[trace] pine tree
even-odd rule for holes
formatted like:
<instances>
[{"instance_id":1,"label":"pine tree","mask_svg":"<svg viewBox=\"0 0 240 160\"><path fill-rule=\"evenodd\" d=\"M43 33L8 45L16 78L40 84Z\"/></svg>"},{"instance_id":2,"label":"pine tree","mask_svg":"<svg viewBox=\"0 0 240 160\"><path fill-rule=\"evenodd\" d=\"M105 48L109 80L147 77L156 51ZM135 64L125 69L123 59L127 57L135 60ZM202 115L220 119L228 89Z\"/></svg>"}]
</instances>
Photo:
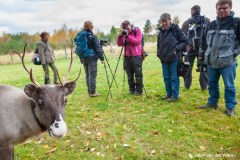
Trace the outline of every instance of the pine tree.
<instances>
[{"instance_id":1,"label":"pine tree","mask_svg":"<svg viewBox=\"0 0 240 160\"><path fill-rule=\"evenodd\" d=\"M153 27L150 20L148 19L147 18L146 23L144 27L144 33L147 35L149 35L150 32L151 34Z\"/></svg>"},{"instance_id":2,"label":"pine tree","mask_svg":"<svg viewBox=\"0 0 240 160\"><path fill-rule=\"evenodd\" d=\"M115 27L113 25L112 27L109 34L108 41L111 42L116 42L117 36L117 31Z\"/></svg>"}]
</instances>

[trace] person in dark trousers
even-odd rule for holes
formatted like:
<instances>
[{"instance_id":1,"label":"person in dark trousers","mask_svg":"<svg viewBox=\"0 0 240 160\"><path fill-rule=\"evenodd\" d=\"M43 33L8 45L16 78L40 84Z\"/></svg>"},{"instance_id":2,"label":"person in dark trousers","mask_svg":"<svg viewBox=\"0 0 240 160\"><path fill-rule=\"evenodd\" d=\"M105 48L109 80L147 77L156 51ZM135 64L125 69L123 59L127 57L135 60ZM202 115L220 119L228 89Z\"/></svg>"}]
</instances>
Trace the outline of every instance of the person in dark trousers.
<instances>
[{"instance_id":1,"label":"person in dark trousers","mask_svg":"<svg viewBox=\"0 0 240 160\"><path fill-rule=\"evenodd\" d=\"M161 27L158 35L157 50L157 56L160 58L162 65L163 74L166 91L167 92L166 96L162 97L162 99L165 99L171 102L178 100L179 96L180 81L177 73L177 69L179 61L178 55L179 57L181 50L185 48L187 46L188 42L187 37L183 34L181 29L176 25L172 23L171 22L171 18L170 14L166 13L165 13L161 15L160 19L161 23Z\"/></svg>"},{"instance_id":2,"label":"person in dark trousers","mask_svg":"<svg viewBox=\"0 0 240 160\"><path fill-rule=\"evenodd\" d=\"M44 71L45 77L44 75L45 84L49 84L51 83L50 78L49 67L51 68L54 74L54 84L58 84L59 83L57 75L57 66L56 68L54 61L55 63L55 57L52 46L51 45L49 41L49 33L45 32L43 32L40 34L41 40L37 45L37 50L40 56L41 63Z\"/></svg>"},{"instance_id":3,"label":"person in dark trousers","mask_svg":"<svg viewBox=\"0 0 240 160\"><path fill-rule=\"evenodd\" d=\"M97 92L96 91L96 85L97 71L97 67L98 59L100 59L104 64L104 53L100 45L98 38L94 35L92 30L94 29L92 22L88 21L86 21L83 27L84 31L86 31L90 33L88 37L88 47L94 51L93 54L86 58L82 58L80 59L83 64L85 70L86 76L86 83L88 88L88 92L91 98L92 97L96 97L101 95Z\"/></svg>"},{"instance_id":4,"label":"person in dark trousers","mask_svg":"<svg viewBox=\"0 0 240 160\"><path fill-rule=\"evenodd\" d=\"M209 89L209 98L207 104L201 107L202 109L211 108L218 109L218 102L220 97L219 86L219 80L221 75L223 80L225 89L224 88L225 93L224 93L226 109L226 115L230 116L234 115L234 109L237 103L236 96L236 90L234 80L235 80L237 64L237 57L240 52L240 19L234 17L234 13L235 12L231 11L232 7L232 0L218 0L216 4L217 19L210 23L207 32L207 36L205 40L205 44L208 45L204 55L204 60L207 65L207 69ZM203 61L202 56L198 59Z\"/></svg>"},{"instance_id":5,"label":"person in dark trousers","mask_svg":"<svg viewBox=\"0 0 240 160\"><path fill-rule=\"evenodd\" d=\"M195 58L197 58L199 54L200 44L192 44L195 43L199 43L199 41L195 42L197 41L194 42L194 38L193 36L193 40L191 40L192 43L188 45L188 50L186 58L189 63L190 63L190 67L186 76L184 76L184 85L186 89L190 89L192 82L192 71L194 64ZM189 32L189 26L194 24L201 25L201 28L204 32L204 28L205 29L203 25L207 25L206 26L210 23L210 20L209 19L205 17L200 15L201 10L200 6L196 5L191 8L191 15L192 17L184 22L182 26L182 29L185 34L189 36L188 34ZM207 90L208 84L207 73L205 72L200 72L199 82L202 90ZM197 30L197 32L201 32L201 30ZM194 33L196 34L201 34L199 33ZM203 35L205 35L204 33ZM200 35L196 35L198 36Z\"/></svg>"},{"instance_id":6,"label":"person in dark trousers","mask_svg":"<svg viewBox=\"0 0 240 160\"><path fill-rule=\"evenodd\" d=\"M138 28L134 28L127 19L121 24L122 31L118 38L118 46L125 46L124 48L125 52L124 59L125 57L124 64L125 68L128 78L129 90L130 94L135 94L138 96L142 95L143 89L143 83L142 64L143 59L142 56L142 51L143 53L142 44L142 34L140 29ZM134 77L135 75L135 79L134 81Z\"/></svg>"}]
</instances>

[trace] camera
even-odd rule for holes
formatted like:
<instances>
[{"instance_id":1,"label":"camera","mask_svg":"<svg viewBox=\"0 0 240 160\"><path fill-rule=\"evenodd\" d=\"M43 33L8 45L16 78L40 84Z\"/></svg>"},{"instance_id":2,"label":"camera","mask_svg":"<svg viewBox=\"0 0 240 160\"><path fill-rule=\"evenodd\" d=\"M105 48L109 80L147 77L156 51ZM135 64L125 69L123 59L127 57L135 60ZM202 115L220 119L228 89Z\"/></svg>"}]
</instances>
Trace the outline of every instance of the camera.
<instances>
[{"instance_id":1,"label":"camera","mask_svg":"<svg viewBox=\"0 0 240 160\"><path fill-rule=\"evenodd\" d=\"M125 36L128 35L128 31L125 29L123 29L121 33L121 34Z\"/></svg>"},{"instance_id":2,"label":"camera","mask_svg":"<svg viewBox=\"0 0 240 160\"><path fill-rule=\"evenodd\" d=\"M102 46L106 46L108 42L107 40L100 39L100 45Z\"/></svg>"}]
</instances>

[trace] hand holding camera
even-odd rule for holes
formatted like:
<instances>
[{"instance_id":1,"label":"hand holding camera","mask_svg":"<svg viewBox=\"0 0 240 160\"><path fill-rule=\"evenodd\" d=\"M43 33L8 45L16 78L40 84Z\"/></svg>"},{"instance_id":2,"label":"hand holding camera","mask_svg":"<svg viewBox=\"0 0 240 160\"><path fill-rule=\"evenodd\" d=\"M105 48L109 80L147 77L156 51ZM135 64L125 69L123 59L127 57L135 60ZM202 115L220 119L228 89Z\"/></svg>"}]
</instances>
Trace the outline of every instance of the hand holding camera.
<instances>
[{"instance_id":1,"label":"hand holding camera","mask_svg":"<svg viewBox=\"0 0 240 160\"><path fill-rule=\"evenodd\" d=\"M127 37L128 35L128 30L124 29L121 31L121 35Z\"/></svg>"}]
</instances>

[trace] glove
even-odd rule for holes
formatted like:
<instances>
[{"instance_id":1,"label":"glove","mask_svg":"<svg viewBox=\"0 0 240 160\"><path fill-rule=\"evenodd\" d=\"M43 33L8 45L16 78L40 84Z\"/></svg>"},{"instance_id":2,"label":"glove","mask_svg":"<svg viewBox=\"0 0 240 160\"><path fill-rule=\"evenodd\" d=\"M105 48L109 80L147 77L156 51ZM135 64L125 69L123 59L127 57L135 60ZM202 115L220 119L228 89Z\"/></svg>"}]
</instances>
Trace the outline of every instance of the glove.
<instances>
[{"instance_id":1,"label":"glove","mask_svg":"<svg viewBox=\"0 0 240 160\"><path fill-rule=\"evenodd\" d=\"M197 67L202 66L204 63L203 59L198 59L197 62Z\"/></svg>"}]
</instances>

